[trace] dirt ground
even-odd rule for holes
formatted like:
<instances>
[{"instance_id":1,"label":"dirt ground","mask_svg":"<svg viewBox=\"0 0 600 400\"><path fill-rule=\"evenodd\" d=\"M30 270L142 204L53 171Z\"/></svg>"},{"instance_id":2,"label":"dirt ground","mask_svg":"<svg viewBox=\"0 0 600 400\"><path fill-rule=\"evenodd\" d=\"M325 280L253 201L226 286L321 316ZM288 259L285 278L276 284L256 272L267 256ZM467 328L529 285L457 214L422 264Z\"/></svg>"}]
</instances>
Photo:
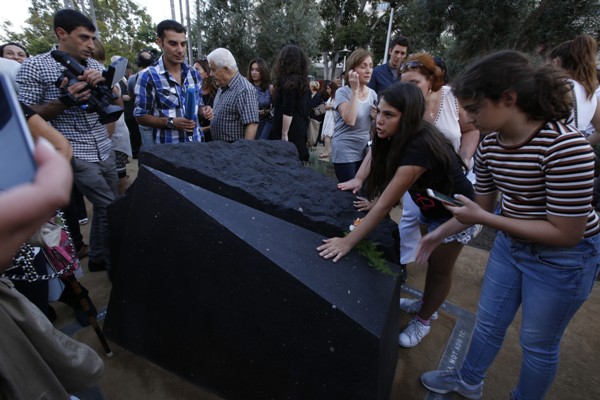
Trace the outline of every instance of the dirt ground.
<instances>
[{"instance_id":1,"label":"dirt ground","mask_svg":"<svg viewBox=\"0 0 600 400\"><path fill-rule=\"evenodd\" d=\"M580 310L568 328L562 343L561 357L557 376L552 389L547 398L554 400L575 400L600 399L600 328L600 289L595 287L589 299ZM175 399L214 400L222 398L194 385L110 342L114 355L111 359L104 356L106 368L100 384L106 399L153 400ZM398 348L398 364L391 399L425 399L429 393L420 385L419 377L422 373L437 367L457 317L442 310L439 319L433 322L431 332L418 347L410 349ZM467 246L457 262L452 290L447 301L475 314L479 291L488 254L486 250ZM485 383L484 399L508 399L510 390L517 383L521 354L518 337L520 315L518 316L509 331L503 347L489 373ZM98 309L105 309L108 301L111 285L105 272L88 273L86 257L82 263L85 274L81 281L90 291L91 296ZM55 323L56 327L76 330L74 337L88 344L103 355L102 347L91 328L78 328L69 307L56 303L54 305L59 317ZM426 270L423 265L411 264L409 268L408 286L418 290L422 289ZM137 173L137 161L133 160L128 166L128 173L132 181ZM89 224L82 226L86 241L89 234ZM410 317L403 314L402 323L407 323Z\"/></svg>"}]
</instances>

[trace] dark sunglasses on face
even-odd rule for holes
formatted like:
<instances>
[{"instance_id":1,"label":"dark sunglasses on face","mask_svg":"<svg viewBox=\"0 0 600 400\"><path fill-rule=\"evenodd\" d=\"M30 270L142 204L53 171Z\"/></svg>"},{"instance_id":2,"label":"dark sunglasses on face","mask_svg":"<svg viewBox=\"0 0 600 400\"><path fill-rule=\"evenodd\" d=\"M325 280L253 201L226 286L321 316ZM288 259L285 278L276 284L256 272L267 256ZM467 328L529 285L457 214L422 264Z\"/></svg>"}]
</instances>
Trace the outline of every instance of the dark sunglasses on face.
<instances>
[{"instance_id":1,"label":"dark sunglasses on face","mask_svg":"<svg viewBox=\"0 0 600 400\"><path fill-rule=\"evenodd\" d=\"M424 66L420 61L414 60L413 61L409 61L405 63L403 63L400 67L400 72L403 73L403 72L422 68Z\"/></svg>"}]
</instances>

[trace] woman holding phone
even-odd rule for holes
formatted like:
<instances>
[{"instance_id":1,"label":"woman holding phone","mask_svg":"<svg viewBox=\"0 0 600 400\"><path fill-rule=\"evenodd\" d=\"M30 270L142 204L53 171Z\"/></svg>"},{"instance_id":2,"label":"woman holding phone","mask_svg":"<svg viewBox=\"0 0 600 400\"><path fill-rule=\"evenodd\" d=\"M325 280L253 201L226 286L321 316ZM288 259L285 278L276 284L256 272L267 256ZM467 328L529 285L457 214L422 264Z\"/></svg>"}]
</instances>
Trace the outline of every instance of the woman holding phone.
<instances>
[{"instance_id":1,"label":"woman holding phone","mask_svg":"<svg viewBox=\"0 0 600 400\"><path fill-rule=\"evenodd\" d=\"M417 261L425 261L435 254L445 237L473 224L484 224L498 231L489 258L480 295L476 326L465 361L460 370L426 372L421 378L423 386L436 393L456 392L470 399L480 399L483 395L483 381L501 346L507 330L520 307L522 312L520 341L522 348L522 363L518 382L510 395L510 399L544 399L556 374L561 338L572 317L588 297L597 275L600 259L600 220L591 206L594 174L594 152L585 138L575 127L561 122L570 116L573 99L570 85L561 71L550 66L534 69L525 55L514 51L501 51L481 58L466 68L454 83L453 90L465 109L470 120L484 132L491 132L484 138L477 151L475 167L477 177L475 202L464 196L456 196L465 206L448 208L455 216L447 224L423 237L417 253ZM500 213L494 213L500 195Z\"/></svg>"},{"instance_id":2,"label":"woman holding phone","mask_svg":"<svg viewBox=\"0 0 600 400\"><path fill-rule=\"evenodd\" d=\"M325 239L323 244L317 248L321 256L336 262L368 235L401 199L407 191L421 210L421 221L427 231L436 231L452 218L452 214L439 202L429 197L426 190L432 188L443 193L462 194L469 198L473 197L473 187L464 174L462 161L449 141L431 124L423 120L425 108L425 98L417 86L407 83L397 83L386 89L380 95L376 126L376 135L373 140L371 159L365 182L365 194L371 199L377 199L372 208L358 226L344 238ZM475 228L468 229L445 237L442 244L428 257L428 269L422 308L400 335L400 344L406 347L416 346L430 331L430 321L435 311L444 301L450 289L452 271L456 260L463 247L475 233Z\"/></svg>"}]
</instances>

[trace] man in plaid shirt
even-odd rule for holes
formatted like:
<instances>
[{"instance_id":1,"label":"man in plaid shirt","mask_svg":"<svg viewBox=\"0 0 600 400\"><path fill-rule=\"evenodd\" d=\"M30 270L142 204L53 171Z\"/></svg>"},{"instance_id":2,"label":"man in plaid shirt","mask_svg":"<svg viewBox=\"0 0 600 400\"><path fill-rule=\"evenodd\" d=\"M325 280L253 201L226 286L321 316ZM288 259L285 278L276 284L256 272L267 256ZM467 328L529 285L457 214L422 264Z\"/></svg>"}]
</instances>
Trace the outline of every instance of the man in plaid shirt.
<instances>
[{"instance_id":1,"label":"man in plaid shirt","mask_svg":"<svg viewBox=\"0 0 600 400\"><path fill-rule=\"evenodd\" d=\"M219 87L213 105L214 117L211 121L211 133L214 140L233 142L241 139L254 140L259 122L258 101L256 90L252 84L239 73L236 61L231 52L224 48L217 48L210 53L207 58L211 71L211 75Z\"/></svg>"},{"instance_id":2,"label":"man in plaid shirt","mask_svg":"<svg viewBox=\"0 0 600 400\"><path fill-rule=\"evenodd\" d=\"M198 106L202 106L201 87L201 78L195 69L184 63L187 45L186 30L179 22L171 20L164 20L157 25L157 42L163 53L157 64L140 73L135 86L135 105L134 114L138 124L155 128L153 134L156 143L180 143L186 141L203 141L202 129L198 129ZM185 118L186 112L186 92L190 87L195 89L196 102L191 119ZM207 106L202 108L204 117L212 120L212 109Z\"/></svg>"},{"instance_id":3,"label":"man in plaid shirt","mask_svg":"<svg viewBox=\"0 0 600 400\"><path fill-rule=\"evenodd\" d=\"M85 69L84 75L78 77L80 82L68 86L66 77L61 83L60 89L55 84L66 68L54 60L49 52L26 59L18 72L17 81L20 85L19 100L28 105L50 123L68 139L73 148L72 166L76 185L93 205L93 217L90 236L89 260L88 267L92 272L110 268L110 255L108 237L107 207L115 198L118 180L115 164L115 156L106 126L99 122L99 115L94 112L86 112L82 106L89 100L91 93L90 87L105 81L102 75L103 65L90 58L94 49L95 27L87 17L77 11L70 9L64 9L57 12L54 17L54 30L59 42L52 50L58 50L67 53L78 61ZM115 103L122 105L121 101L117 99Z\"/></svg>"}]
</instances>

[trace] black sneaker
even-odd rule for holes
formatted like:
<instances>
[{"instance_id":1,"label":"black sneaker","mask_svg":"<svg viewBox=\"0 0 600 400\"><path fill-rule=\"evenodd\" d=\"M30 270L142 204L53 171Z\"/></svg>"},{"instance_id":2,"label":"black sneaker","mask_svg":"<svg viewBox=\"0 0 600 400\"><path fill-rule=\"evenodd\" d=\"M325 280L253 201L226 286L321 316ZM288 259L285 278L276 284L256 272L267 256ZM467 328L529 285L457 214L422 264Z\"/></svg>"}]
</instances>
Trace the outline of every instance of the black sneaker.
<instances>
[{"instance_id":1,"label":"black sneaker","mask_svg":"<svg viewBox=\"0 0 600 400\"><path fill-rule=\"evenodd\" d=\"M106 265L104 261L97 261L90 259L88 262L88 268L90 272L97 272L104 271L107 269Z\"/></svg>"}]
</instances>

